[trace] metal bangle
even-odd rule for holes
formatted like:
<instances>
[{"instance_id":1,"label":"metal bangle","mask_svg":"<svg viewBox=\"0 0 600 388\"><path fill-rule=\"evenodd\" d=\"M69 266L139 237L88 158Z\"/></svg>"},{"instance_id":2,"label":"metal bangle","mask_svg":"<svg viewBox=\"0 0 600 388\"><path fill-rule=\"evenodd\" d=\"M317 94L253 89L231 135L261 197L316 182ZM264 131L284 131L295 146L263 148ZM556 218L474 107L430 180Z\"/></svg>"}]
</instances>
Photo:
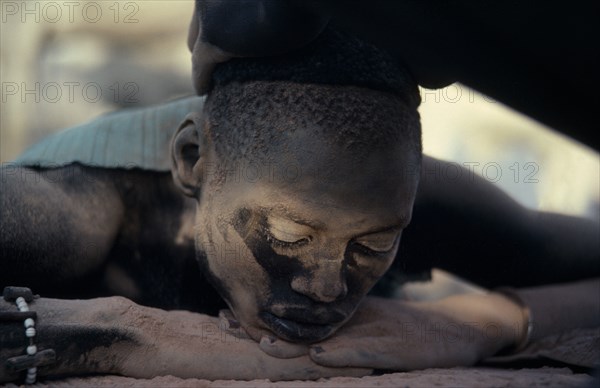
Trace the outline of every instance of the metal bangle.
<instances>
[{"instance_id":1,"label":"metal bangle","mask_svg":"<svg viewBox=\"0 0 600 388\"><path fill-rule=\"evenodd\" d=\"M533 318L530 309L515 289L508 287L502 287L494 290L493 292L500 294L514 302L520 307L523 318L523 325L520 331L521 338L512 348L507 349L502 353L517 353L523 350L530 342L533 329Z\"/></svg>"}]
</instances>

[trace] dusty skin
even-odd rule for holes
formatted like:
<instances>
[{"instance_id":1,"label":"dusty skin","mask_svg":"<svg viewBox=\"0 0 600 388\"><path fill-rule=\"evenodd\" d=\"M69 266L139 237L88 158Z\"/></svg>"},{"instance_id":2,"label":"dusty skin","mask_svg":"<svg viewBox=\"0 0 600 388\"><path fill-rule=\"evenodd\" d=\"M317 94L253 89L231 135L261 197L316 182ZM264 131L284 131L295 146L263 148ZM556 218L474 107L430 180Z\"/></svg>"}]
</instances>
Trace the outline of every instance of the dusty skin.
<instances>
[{"instance_id":1,"label":"dusty skin","mask_svg":"<svg viewBox=\"0 0 600 388\"><path fill-rule=\"evenodd\" d=\"M105 373L142 377L171 374L185 377L290 380L370 373L372 368L407 369L471 364L523 339L522 333L508 328L526 326L525 317L516 303L498 294L457 296L436 302L407 303L364 297L384 274L402 276L406 257L418 262L444 259L443 265L491 286L496 282L516 282L519 276L533 284L573 280L597 275L598 226L584 220L528 211L482 180L436 182L439 176L423 178L418 187L421 156L415 98L362 87L258 81L222 85L211 92L207 109L198 107L179 127L170 147L158 150L172 156L171 171L148 169L124 169L74 164L66 166L83 175L58 181L45 179L52 172L30 165L14 167L3 175L1 214L2 284L15 281L40 293L66 299L39 298L31 306L38 314L38 347L57 349L58 364L40 371L40 376ZM588 296L599 288L598 280L520 292L539 321L533 339L575 327L598 326L598 300ZM278 165L292 163L319 174L307 173L294 182L230 180L226 170L235 157L240 164L266 160ZM405 327L461 327L471 322L500 328L492 342L476 330L458 334L456 341L423 342L400 334ZM20 322L0 327L2 359L23 353ZM216 313L228 306L235 320L223 313L228 329L222 331ZM117 294L129 297L86 300L73 299ZM19 377L0 368L0 382ZM558 268L541 272L532 258L546 267ZM236 320L249 338L235 331ZM235 260L226 259L234 247ZM2 309L15 308L3 302ZM551 295L552 304L543 303Z\"/></svg>"},{"instance_id":2,"label":"dusty skin","mask_svg":"<svg viewBox=\"0 0 600 388\"><path fill-rule=\"evenodd\" d=\"M233 331L221 331L218 318L184 311L166 311L137 305L122 297L109 297L89 301L61 300L43 298L33 303L40 319L38 342L40 348L54 348L58 355L58 364L40 369L43 374L73 375L85 370L89 373L107 374L117 374L139 378L149 378L161 375L172 375L186 378L202 376L212 380L229 378L248 380L261 376L274 380L314 379L329 376L361 376L370 374L370 369L330 368L317 365L306 355L292 361L270 357L257 346L256 342ZM12 376L2 367L0 377L4 381ZM7 312L11 306L1 300L0 309ZM13 357L22 352L13 351ZM60 335L66 336L63 340L58 339Z\"/></svg>"},{"instance_id":3,"label":"dusty skin","mask_svg":"<svg viewBox=\"0 0 600 388\"><path fill-rule=\"evenodd\" d=\"M82 220L104 218L102 226L88 221L84 229L35 230L26 235L36 237L49 248L42 254L13 253L23 260L5 263L14 266L42 256L48 261L33 266L40 273L28 272L44 288L48 272L69 255L60 254L66 245L56 243L73 237L73 230L85 232L75 243L95 242L97 248L88 252L87 262L81 257L62 266L61 280L75 279L105 260L111 285L115 285L115 273L127 274L129 286L120 290L137 290L137 299L167 296L181 278L171 277L173 268L190 271L179 260L195 260L195 253L208 253L199 257L204 269L218 289L250 338L221 331L217 318L190 312L169 312L135 304L124 298L95 299L91 301L40 299L31 306L40 313L39 348L55 348L62 359L51 369L40 370L40 376L89 373L114 373L147 378L164 374L215 379L229 378L314 379L325 376L369 374L371 368L403 369L471 364L522 338L514 330L504 330L490 342L485 337L468 335L450 343L436 341L429 346L411 343L411 338L393 337L406 326L422 326L424 322L460 325L468 321L505 327L523 327L523 316L513 302L497 295L467 295L437 302L404 304L391 300L388 309L382 300L368 298L359 306L364 294L393 262L399 245L399 232L411 218L416 186L413 174L400 174L403 164L412 161L403 144L393 143L382 147L377 155L366 153L356 160L344 148L333 161L324 149L339 146L323 140L322 135L302 136L297 134L286 140L299 151L287 154L284 147L271 151L274 158L296 158L303 166L327 165L319 176L307 176L293 188L274 182L222 181L217 174L202 174L209 161L219 164L210 142L202 139L205 122L195 115L183 123L173 142L173 178L165 174L117 173L111 170L79 168L92 179L75 181L85 186L53 186L49 180L29 180L29 187L6 185L2 199L14 204L24 199L19 190L28 189L27 206L37 212L3 204L3 239L23 230L23 225L39 225L26 217L59 217L75 225ZM554 304L534 311L535 316L574 317L578 320L554 320L550 326L537 325L538 337L578 326L597 325L597 300L584 297L598 288L598 282L568 285L555 291ZM176 298L190 297L196 303L220 300L200 277L190 281L205 288L184 290ZM163 263L141 261L134 271L126 272L126 260L141 254L154 261L159 252L169 259ZM234 260L224 260L220 250L237 241L246 250ZM549 290L533 291L525 295L534 310ZM3 348L3 358L23 353L19 342ZM434 195L440 186L426 180L422 181L425 197ZM319 252L318 246L330 246L326 260L316 261L310 252ZM404 185L385 178L395 168ZM285 347L282 338L312 345ZM19 247L14 242L27 238L3 241L3 249ZM420 350L405 360L404 346ZM352 89L352 98L367 98L369 94ZM117 250L109 250L107 244L118 235ZM288 215L290 208L301 215L306 223ZM133 242L138 241L134 251L119 252ZM271 239L292 243L307 240L295 248ZM391 167L383 173L376 167L385 162ZM341 249L351 241L357 243L345 252ZM3 370L2 380L16 378ZM10 333L16 328L2 325L3 332ZM126 220L127 229L112 229ZM356 174L358 165L371 173ZM217 248L206 247L211 236ZM160 208L156 203L170 203L170 208ZM21 226L7 229L7 221ZM263 321L265 311L275 317ZM117 189L123 181L126 195ZM177 308L174 298L167 309ZM155 273L159 273L163 287L156 280ZM163 299L154 299L153 304L165 303ZM269 337L282 337L270 344ZM195 204L202 200L196 215ZM59 201L49 209L49 201ZM585 241L585 233L577 235ZM10 272L18 276L16 267Z\"/></svg>"}]
</instances>

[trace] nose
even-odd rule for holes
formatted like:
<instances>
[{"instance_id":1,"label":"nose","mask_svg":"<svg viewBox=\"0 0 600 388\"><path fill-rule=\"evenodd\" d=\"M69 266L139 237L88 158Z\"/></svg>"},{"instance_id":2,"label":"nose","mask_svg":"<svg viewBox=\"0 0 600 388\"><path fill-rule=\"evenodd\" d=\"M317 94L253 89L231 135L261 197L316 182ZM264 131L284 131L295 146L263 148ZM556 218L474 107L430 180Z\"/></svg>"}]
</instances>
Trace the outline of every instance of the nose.
<instances>
[{"instance_id":1,"label":"nose","mask_svg":"<svg viewBox=\"0 0 600 388\"><path fill-rule=\"evenodd\" d=\"M345 297L347 293L347 288L342 263L336 260L328 260L319 264L316 270L293 277L291 284L291 288L298 293L305 295L317 302L329 303Z\"/></svg>"}]
</instances>

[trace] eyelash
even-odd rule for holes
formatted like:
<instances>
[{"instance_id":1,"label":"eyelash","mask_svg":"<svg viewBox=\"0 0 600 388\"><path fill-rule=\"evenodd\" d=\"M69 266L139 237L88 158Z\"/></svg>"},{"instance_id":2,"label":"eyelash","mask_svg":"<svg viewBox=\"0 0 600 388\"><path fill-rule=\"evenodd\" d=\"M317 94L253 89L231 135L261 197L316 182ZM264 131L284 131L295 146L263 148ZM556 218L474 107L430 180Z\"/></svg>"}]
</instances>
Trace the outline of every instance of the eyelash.
<instances>
[{"instance_id":1,"label":"eyelash","mask_svg":"<svg viewBox=\"0 0 600 388\"><path fill-rule=\"evenodd\" d=\"M380 256L385 254L388 252L379 252L365 246L361 244L356 242L352 242L352 245L359 251L364 254L371 256Z\"/></svg>"},{"instance_id":2,"label":"eyelash","mask_svg":"<svg viewBox=\"0 0 600 388\"><path fill-rule=\"evenodd\" d=\"M272 235L267 227L263 227L262 230L266 240L273 246L285 249L293 249L298 248L307 244L310 240L310 238L304 238L298 241L294 242L290 242L282 241L276 238ZM350 244L355 246L357 250L366 255L373 256L381 256L386 255L390 251L382 252L376 251L355 241Z\"/></svg>"},{"instance_id":3,"label":"eyelash","mask_svg":"<svg viewBox=\"0 0 600 388\"><path fill-rule=\"evenodd\" d=\"M352 245L356 247L356 249L360 251L364 254L372 256L382 256L388 254L392 249L393 251L393 247L389 250L384 252L378 251L376 251L370 248L355 241L354 242L353 240Z\"/></svg>"},{"instance_id":4,"label":"eyelash","mask_svg":"<svg viewBox=\"0 0 600 388\"><path fill-rule=\"evenodd\" d=\"M282 241L274 237L266 227L262 229L267 241L272 245L276 247L288 249L298 248L308 243L310 239L308 238L304 238L298 241L294 242L290 242Z\"/></svg>"}]
</instances>

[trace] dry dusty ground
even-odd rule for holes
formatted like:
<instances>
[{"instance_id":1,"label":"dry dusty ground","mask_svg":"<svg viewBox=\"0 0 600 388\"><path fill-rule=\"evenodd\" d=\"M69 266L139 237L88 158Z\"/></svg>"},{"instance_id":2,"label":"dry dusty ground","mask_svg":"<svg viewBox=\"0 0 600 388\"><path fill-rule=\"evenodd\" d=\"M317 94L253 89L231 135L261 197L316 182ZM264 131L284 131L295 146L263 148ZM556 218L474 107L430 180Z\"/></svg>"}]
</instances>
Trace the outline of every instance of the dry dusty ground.
<instances>
[{"instance_id":1,"label":"dry dusty ground","mask_svg":"<svg viewBox=\"0 0 600 388\"><path fill-rule=\"evenodd\" d=\"M196 379L182 379L171 376L157 377L153 379L137 379L118 376L98 376L50 381L43 381L35 386L42 387L105 387L109 386L130 387L309 387L542 387L600 387L598 375L600 371L600 328L593 329L581 329L561 335L549 337L532 344L521 353L509 357L490 359L485 367L433 369L403 373L395 373L359 378L340 377L315 381L303 381L271 382L267 380L240 381L232 380L224 380L212 381ZM596 369L596 377L582 372ZM534 364L541 367L531 368Z\"/></svg>"},{"instance_id":2,"label":"dry dusty ground","mask_svg":"<svg viewBox=\"0 0 600 388\"><path fill-rule=\"evenodd\" d=\"M544 368L515 370L491 368L468 368L434 369L404 373L397 373L359 378L349 378L345 377L307 381L271 382L267 380L240 381L232 380L221 380L213 381L194 379L181 379L171 376L159 377L149 380L128 378L117 376L112 376L81 378L75 378L35 385L39 387L105 387L109 386L130 387L543 387L597 387L599 381L586 374L575 374L568 368Z\"/></svg>"}]
</instances>

